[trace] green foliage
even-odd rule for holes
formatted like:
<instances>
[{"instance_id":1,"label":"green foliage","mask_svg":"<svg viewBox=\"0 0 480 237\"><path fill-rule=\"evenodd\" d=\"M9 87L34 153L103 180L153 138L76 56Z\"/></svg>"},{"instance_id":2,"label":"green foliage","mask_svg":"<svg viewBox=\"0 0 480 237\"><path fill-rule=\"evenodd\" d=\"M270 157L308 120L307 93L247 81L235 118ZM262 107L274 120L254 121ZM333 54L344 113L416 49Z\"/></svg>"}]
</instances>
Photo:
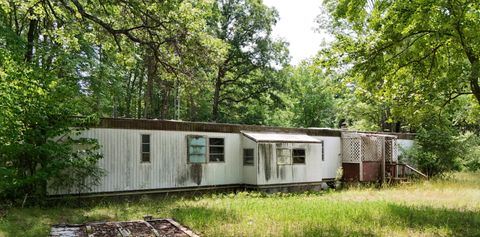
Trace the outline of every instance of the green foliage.
<instances>
[{"instance_id":1,"label":"green foliage","mask_svg":"<svg viewBox=\"0 0 480 237\"><path fill-rule=\"evenodd\" d=\"M478 147L473 134L461 134L449 123L444 120L440 121L431 117L429 121L425 121L423 127L417 131L414 145L412 149L406 152L406 156L419 166L419 168L429 176L441 175L447 172L454 171L458 171L465 167L471 169L475 167L475 162L478 162L478 157L473 158Z\"/></svg>"},{"instance_id":2,"label":"green foliage","mask_svg":"<svg viewBox=\"0 0 480 237\"><path fill-rule=\"evenodd\" d=\"M463 166L467 171L479 171L480 169L480 137L477 135L471 132L467 132L458 137L459 142L460 142L465 149L465 151L462 156Z\"/></svg>"},{"instance_id":3,"label":"green foliage","mask_svg":"<svg viewBox=\"0 0 480 237\"><path fill-rule=\"evenodd\" d=\"M288 60L288 52L285 42L273 39L271 35L272 29L278 18L278 14L275 10L264 5L260 0L218 0L215 5L213 16L210 20L209 24L216 37L226 43L227 51L224 60L216 66L214 70L215 74L212 78L214 89L212 107L212 121L231 121L230 116L244 116L235 110L230 110L231 106L244 107L246 103L257 100L263 97L271 97L283 81L277 79L279 68L283 68ZM248 115L246 122L253 119Z\"/></svg>"},{"instance_id":4,"label":"green foliage","mask_svg":"<svg viewBox=\"0 0 480 237\"><path fill-rule=\"evenodd\" d=\"M369 1L345 0L343 1L325 1L325 6L329 13L330 18L325 19L323 27L336 37L336 41L326 49L320 52L319 61L330 70L341 71L344 79L348 80L358 89L369 91L372 99L383 104L389 109L388 118L394 122L405 122L414 129L420 125L422 114L437 113L453 101L460 100L463 106L471 107L472 103L480 104L479 73L478 60L480 56L478 32L472 31L480 22L477 12L479 1L390 1ZM471 109L463 117L469 116Z\"/></svg>"},{"instance_id":5,"label":"green foliage","mask_svg":"<svg viewBox=\"0 0 480 237\"><path fill-rule=\"evenodd\" d=\"M52 182L54 188L63 188L68 187L87 188L96 183L103 173L95 164L101 157L95 150L99 148L95 141L90 140L74 139L67 136L60 142L58 138L71 133L74 127L83 128L88 120L83 121L73 117L77 112L79 108L68 99L76 93L71 87L77 88L77 85L70 83L67 78L59 78L39 68L22 61L15 61L11 53L4 48L0 48L0 111L0 199L8 198L14 200L26 195L33 196L39 200L46 194L47 183ZM75 144L90 144L93 146L80 153L71 147ZM87 183L86 178L91 178ZM61 186L58 180L62 180Z\"/></svg>"},{"instance_id":6,"label":"green foliage","mask_svg":"<svg viewBox=\"0 0 480 237\"><path fill-rule=\"evenodd\" d=\"M293 119L293 123L295 126L306 127L334 127L335 116L334 101L334 88L329 78L311 64L303 63L294 69L291 76L291 85L289 89L289 96L292 101Z\"/></svg>"}]
</instances>

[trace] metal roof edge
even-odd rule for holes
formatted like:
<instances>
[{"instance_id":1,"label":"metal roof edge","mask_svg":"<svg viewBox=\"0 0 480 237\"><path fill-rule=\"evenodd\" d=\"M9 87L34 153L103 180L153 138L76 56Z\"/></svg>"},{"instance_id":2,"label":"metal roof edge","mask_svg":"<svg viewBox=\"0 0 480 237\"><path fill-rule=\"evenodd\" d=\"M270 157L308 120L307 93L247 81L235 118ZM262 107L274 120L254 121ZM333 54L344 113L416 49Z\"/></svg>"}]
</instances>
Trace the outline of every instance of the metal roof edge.
<instances>
[{"instance_id":1,"label":"metal roof edge","mask_svg":"<svg viewBox=\"0 0 480 237\"><path fill-rule=\"evenodd\" d=\"M130 129L153 130L180 131L205 132L234 133L241 133L241 131L264 132L302 133L311 136L320 136L341 137L341 132L354 132L379 134L396 135L400 139L404 139L413 140L416 134L408 133L369 132L364 132L341 129L317 128L303 128L281 127L258 125L235 124L225 123L203 122L180 121L176 120L144 119L122 118L101 118L99 123L93 128L107 128Z\"/></svg>"}]
</instances>

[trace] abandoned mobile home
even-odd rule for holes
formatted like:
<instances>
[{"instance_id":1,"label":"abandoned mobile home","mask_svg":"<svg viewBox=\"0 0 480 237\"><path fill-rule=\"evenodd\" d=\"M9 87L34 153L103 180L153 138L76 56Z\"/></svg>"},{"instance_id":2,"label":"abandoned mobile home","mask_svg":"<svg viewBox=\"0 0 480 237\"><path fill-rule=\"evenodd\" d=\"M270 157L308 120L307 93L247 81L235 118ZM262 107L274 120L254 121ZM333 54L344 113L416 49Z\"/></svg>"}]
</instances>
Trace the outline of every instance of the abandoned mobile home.
<instances>
[{"instance_id":1,"label":"abandoned mobile home","mask_svg":"<svg viewBox=\"0 0 480 237\"><path fill-rule=\"evenodd\" d=\"M244 125L151 120L109 118L102 119L98 125L82 132L80 136L97 139L101 146L102 159L98 163L107 173L98 185L89 190L76 190L69 193L98 194L114 194L134 192L141 193L167 192L179 190L225 188L250 188L284 190L294 187L319 189L321 184L335 180L339 169L343 167L345 180L372 181L388 177L398 176L396 164L400 146L408 149L413 143L413 134L388 134L384 133L370 134L347 132L343 130L310 128L286 128ZM66 192L51 191L51 195L68 193Z\"/></svg>"}]
</instances>

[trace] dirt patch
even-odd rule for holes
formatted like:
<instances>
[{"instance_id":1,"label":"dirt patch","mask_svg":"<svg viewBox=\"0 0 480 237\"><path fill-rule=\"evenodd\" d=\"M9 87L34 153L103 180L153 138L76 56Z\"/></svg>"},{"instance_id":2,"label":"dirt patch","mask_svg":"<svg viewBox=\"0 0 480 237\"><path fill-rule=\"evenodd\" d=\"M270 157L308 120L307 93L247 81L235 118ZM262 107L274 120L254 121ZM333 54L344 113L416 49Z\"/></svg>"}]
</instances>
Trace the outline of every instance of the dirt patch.
<instances>
[{"instance_id":1,"label":"dirt patch","mask_svg":"<svg viewBox=\"0 0 480 237\"><path fill-rule=\"evenodd\" d=\"M93 224L90 224L92 231L90 232L94 233L94 236L97 237L108 237L120 235L121 236L117 226L116 223L97 223Z\"/></svg>"}]
</instances>

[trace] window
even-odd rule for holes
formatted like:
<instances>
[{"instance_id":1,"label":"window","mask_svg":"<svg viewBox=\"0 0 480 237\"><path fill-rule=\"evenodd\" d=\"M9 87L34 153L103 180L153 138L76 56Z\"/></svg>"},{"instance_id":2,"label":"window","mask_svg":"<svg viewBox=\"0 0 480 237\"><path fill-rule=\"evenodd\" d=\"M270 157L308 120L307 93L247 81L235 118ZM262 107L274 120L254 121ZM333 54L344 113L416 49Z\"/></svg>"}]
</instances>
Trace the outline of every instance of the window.
<instances>
[{"instance_id":1,"label":"window","mask_svg":"<svg viewBox=\"0 0 480 237\"><path fill-rule=\"evenodd\" d=\"M292 159L291 149L289 149L287 145L281 144L277 144L276 147L277 147L276 150L277 164L280 165L287 165L292 164L291 157Z\"/></svg>"},{"instance_id":2,"label":"window","mask_svg":"<svg viewBox=\"0 0 480 237\"><path fill-rule=\"evenodd\" d=\"M209 161L212 162L224 162L224 147L225 149L224 142L224 138L209 138Z\"/></svg>"},{"instance_id":3,"label":"window","mask_svg":"<svg viewBox=\"0 0 480 237\"><path fill-rule=\"evenodd\" d=\"M141 137L141 162L150 162L150 135L146 134L142 134Z\"/></svg>"},{"instance_id":4,"label":"window","mask_svg":"<svg viewBox=\"0 0 480 237\"><path fill-rule=\"evenodd\" d=\"M243 149L243 165L254 165L254 149Z\"/></svg>"},{"instance_id":5,"label":"window","mask_svg":"<svg viewBox=\"0 0 480 237\"><path fill-rule=\"evenodd\" d=\"M305 164L305 160L306 156L305 149L293 149L292 152L293 164Z\"/></svg>"},{"instance_id":6,"label":"window","mask_svg":"<svg viewBox=\"0 0 480 237\"><path fill-rule=\"evenodd\" d=\"M321 142L322 148L322 161L326 160L323 158L325 157L324 154L324 142L323 141Z\"/></svg>"},{"instance_id":7,"label":"window","mask_svg":"<svg viewBox=\"0 0 480 237\"><path fill-rule=\"evenodd\" d=\"M191 163L205 163L206 161L206 138L203 136L188 135L190 136L187 136L188 151L187 149L188 155L188 162Z\"/></svg>"}]
</instances>

